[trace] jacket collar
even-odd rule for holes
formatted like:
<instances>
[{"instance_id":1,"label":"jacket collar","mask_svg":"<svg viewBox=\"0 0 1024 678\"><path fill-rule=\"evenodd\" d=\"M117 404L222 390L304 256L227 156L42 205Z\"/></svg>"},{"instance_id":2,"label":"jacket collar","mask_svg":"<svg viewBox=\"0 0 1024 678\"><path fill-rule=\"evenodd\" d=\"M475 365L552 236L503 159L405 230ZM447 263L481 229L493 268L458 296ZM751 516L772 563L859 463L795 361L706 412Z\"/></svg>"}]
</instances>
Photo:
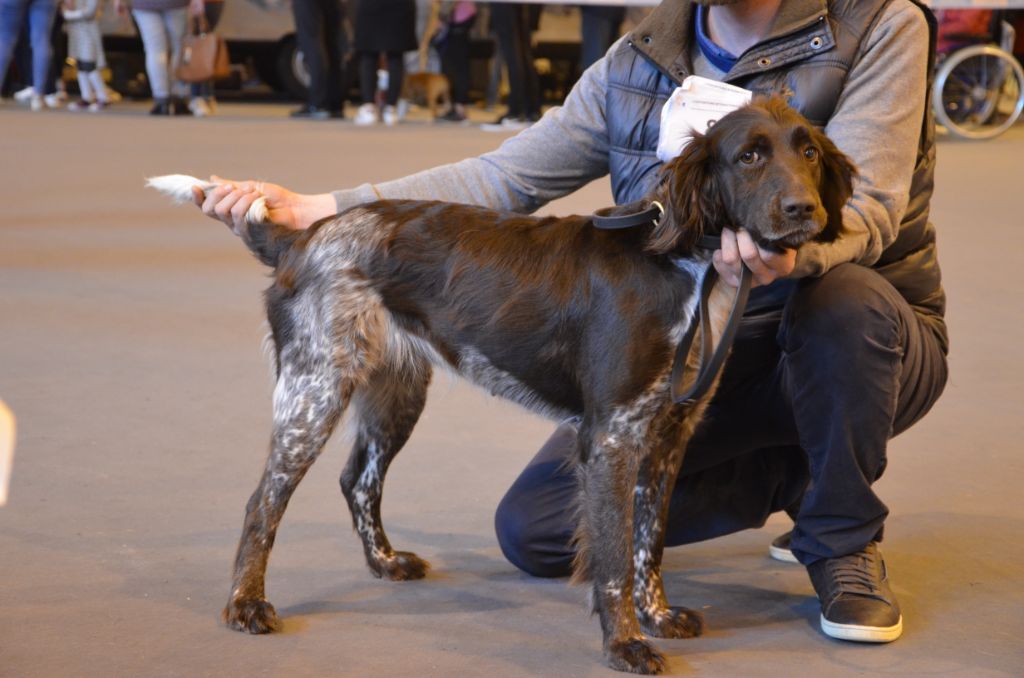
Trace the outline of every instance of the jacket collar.
<instances>
[{"instance_id":1,"label":"jacket collar","mask_svg":"<svg viewBox=\"0 0 1024 678\"><path fill-rule=\"evenodd\" d=\"M834 42L826 17L828 13L827 0L784 0L766 37L745 52L726 79L731 79L790 63L797 55L792 48L805 44L816 37L820 40L812 49L818 51L831 48ZM665 0L628 35L628 42L669 78L679 83L693 71L689 48L694 40L693 16L694 10L691 0ZM786 42L783 58L776 60L769 55L773 51L771 44L815 25L819 25L812 35L801 36L800 44ZM799 50L799 59L806 56L803 50Z\"/></svg>"}]
</instances>

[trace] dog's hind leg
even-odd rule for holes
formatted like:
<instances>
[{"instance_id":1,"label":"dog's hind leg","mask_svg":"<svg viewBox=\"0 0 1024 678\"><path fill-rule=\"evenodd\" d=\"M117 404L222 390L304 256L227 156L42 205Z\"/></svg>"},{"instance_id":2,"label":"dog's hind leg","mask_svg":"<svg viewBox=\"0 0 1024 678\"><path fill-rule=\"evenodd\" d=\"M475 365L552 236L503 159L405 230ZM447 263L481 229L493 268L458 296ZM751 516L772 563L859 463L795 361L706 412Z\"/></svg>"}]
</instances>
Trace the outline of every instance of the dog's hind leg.
<instances>
[{"instance_id":1,"label":"dog's hind leg","mask_svg":"<svg viewBox=\"0 0 1024 678\"><path fill-rule=\"evenodd\" d=\"M269 458L258 486L247 504L243 531L236 557L231 595L223 613L224 623L235 629L252 633L268 633L279 626L275 609L265 598L265 571L277 530L291 495L324 446L350 397L354 387L352 383L343 381L330 359L315 356L283 361L274 395L274 421Z\"/></svg>"},{"instance_id":2,"label":"dog's hind leg","mask_svg":"<svg viewBox=\"0 0 1024 678\"><path fill-rule=\"evenodd\" d=\"M635 430L646 428L642 422L635 429L630 422L623 426L616 423L615 418L607 428L592 432L586 424L581 431L581 465L579 469L581 500L575 580L592 579L592 604L601 622L605 657L609 667L622 671L643 674L658 674L664 669L664 657L643 638L633 604L632 520L633 514L632 492L637 477L639 452L643 436Z\"/></svg>"},{"instance_id":3,"label":"dog's hind leg","mask_svg":"<svg viewBox=\"0 0 1024 678\"><path fill-rule=\"evenodd\" d=\"M400 366L388 366L378 369L364 386L360 387L353 400L353 416L356 429L356 439L347 464L340 478L341 489L351 511L354 527L362 541L368 566L375 576L396 580L418 579L424 577L430 565L413 553L394 550L385 533L381 519L381 503L384 478L391 462L407 441L424 408L432 368L428 361L419 357L410 359Z\"/></svg>"},{"instance_id":4,"label":"dog's hind leg","mask_svg":"<svg viewBox=\"0 0 1024 678\"><path fill-rule=\"evenodd\" d=\"M669 500L681 463L685 446L692 432L697 417L681 413L672 407L667 407L652 425L651 443L641 460L634 493L633 532L634 571L635 575L633 594L637 617L644 632L652 636L663 638L686 638L698 636L703 632L703 621L699 612L682 607L669 607L664 591L661 568Z\"/></svg>"}]
</instances>

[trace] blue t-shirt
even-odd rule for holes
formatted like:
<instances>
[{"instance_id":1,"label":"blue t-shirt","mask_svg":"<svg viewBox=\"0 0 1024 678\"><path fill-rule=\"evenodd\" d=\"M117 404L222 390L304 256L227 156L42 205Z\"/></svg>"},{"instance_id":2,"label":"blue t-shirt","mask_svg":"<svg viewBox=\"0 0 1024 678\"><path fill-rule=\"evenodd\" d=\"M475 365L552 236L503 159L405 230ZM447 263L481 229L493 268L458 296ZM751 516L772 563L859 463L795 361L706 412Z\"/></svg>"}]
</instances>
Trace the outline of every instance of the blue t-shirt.
<instances>
[{"instance_id":1,"label":"blue t-shirt","mask_svg":"<svg viewBox=\"0 0 1024 678\"><path fill-rule=\"evenodd\" d=\"M713 42L706 33L707 8L703 5L697 5L695 15L695 30L698 46L704 56L715 68L727 74L738 61L738 57L723 49Z\"/></svg>"}]
</instances>

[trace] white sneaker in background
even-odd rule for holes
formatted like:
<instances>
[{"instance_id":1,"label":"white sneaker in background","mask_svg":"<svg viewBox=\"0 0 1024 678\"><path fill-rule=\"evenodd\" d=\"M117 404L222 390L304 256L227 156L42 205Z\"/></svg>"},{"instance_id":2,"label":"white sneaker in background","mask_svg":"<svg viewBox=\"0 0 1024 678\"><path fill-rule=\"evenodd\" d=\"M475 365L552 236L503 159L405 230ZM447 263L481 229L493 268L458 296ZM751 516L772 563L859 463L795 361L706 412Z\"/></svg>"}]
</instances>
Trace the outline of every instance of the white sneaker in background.
<instances>
[{"instance_id":1,"label":"white sneaker in background","mask_svg":"<svg viewBox=\"0 0 1024 678\"><path fill-rule=\"evenodd\" d=\"M63 101L59 92L54 94L49 94L44 96L43 100L45 104L48 108L54 109L58 108L62 105Z\"/></svg>"},{"instance_id":2,"label":"white sneaker in background","mask_svg":"<svg viewBox=\"0 0 1024 678\"><path fill-rule=\"evenodd\" d=\"M30 109L34 112L42 111L44 109L45 105L43 97L37 95L33 95L30 99Z\"/></svg>"},{"instance_id":3,"label":"white sneaker in background","mask_svg":"<svg viewBox=\"0 0 1024 678\"><path fill-rule=\"evenodd\" d=\"M16 102L26 103L30 101L35 92L33 86L28 86L14 93L13 97Z\"/></svg>"},{"instance_id":4,"label":"white sneaker in background","mask_svg":"<svg viewBox=\"0 0 1024 678\"><path fill-rule=\"evenodd\" d=\"M208 117L213 114L213 113L206 101L201 97L193 97L189 102L188 107L194 117L200 118L204 117Z\"/></svg>"},{"instance_id":5,"label":"white sneaker in background","mask_svg":"<svg viewBox=\"0 0 1024 678\"><path fill-rule=\"evenodd\" d=\"M384 106L383 115L383 121L386 126L393 126L397 124L399 120L399 115L395 106Z\"/></svg>"},{"instance_id":6,"label":"white sneaker in background","mask_svg":"<svg viewBox=\"0 0 1024 678\"><path fill-rule=\"evenodd\" d=\"M371 103L367 103L360 106L354 119L354 124L361 126L369 126L377 123L377 111L375 105Z\"/></svg>"}]
</instances>

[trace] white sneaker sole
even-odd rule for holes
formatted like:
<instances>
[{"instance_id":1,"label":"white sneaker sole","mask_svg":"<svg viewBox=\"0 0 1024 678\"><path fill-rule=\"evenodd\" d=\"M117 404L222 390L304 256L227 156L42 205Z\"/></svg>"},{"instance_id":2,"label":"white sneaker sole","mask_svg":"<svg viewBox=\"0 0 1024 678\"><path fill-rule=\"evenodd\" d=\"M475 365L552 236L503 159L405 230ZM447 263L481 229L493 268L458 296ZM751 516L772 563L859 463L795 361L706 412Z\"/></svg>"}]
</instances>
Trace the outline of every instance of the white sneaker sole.
<instances>
[{"instance_id":1,"label":"white sneaker sole","mask_svg":"<svg viewBox=\"0 0 1024 678\"><path fill-rule=\"evenodd\" d=\"M769 554L772 559L782 562L798 564L799 562L790 549L781 548L774 545L775 544L769 544Z\"/></svg>"},{"instance_id":2,"label":"white sneaker sole","mask_svg":"<svg viewBox=\"0 0 1024 678\"><path fill-rule=\"evenodd\" d=\"M902 635L902 615L896 625L889 627L876 627L842 624L830 622L822 615L820 621L822 631L830 637L848 641L870 643L886 643L894 641Z\"/></svg>"}]
</instances>

